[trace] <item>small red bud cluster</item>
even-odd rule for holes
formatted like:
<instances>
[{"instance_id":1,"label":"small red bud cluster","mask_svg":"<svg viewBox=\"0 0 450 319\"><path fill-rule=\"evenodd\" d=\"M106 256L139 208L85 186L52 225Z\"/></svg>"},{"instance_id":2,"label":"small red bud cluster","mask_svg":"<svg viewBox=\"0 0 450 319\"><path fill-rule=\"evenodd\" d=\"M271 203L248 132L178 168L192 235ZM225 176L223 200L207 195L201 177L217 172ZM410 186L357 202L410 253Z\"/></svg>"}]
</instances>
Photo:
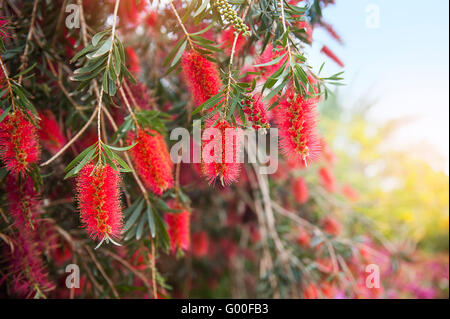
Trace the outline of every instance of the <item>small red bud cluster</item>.
<instances>
[{"instance_id":1,"label":"small red bud cluster","mask_svg":"<svg viewBox=\"0 0 450 319\"><path fill-rule=\"evenodd\" d=\"M271 127L267 118L267 112L262 102L260 97L248 96L244 98L246 99L241 101L241 105L243 105L243 112L248 115L248 120L253 123L252 128L256 130L263 129L267 129Z\"/></svg>"}]
</instances>

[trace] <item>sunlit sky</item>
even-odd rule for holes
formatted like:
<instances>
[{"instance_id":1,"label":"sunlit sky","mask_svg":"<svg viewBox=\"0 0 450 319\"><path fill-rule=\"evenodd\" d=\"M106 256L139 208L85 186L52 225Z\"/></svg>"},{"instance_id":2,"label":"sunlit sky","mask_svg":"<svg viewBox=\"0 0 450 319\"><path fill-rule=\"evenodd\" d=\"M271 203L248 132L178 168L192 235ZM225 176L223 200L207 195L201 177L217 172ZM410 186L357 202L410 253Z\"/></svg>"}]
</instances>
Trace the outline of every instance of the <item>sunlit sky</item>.
<instances>
[{"instance_id":1,"label":"sunlit sky","mask_svg":"<svg viewBox=\"0 0 450 319\"><path fill-rule=\"evenodd\" d=\"M430 144L444 159L435 166L448 172L449 141L449 4L447 0L416 1L410 0L372 0L368 1L354 0L337 0L336 5L327 7L324 11L325 18L343 38L345 45L341 46L324 31L318 29L314 31L314 45L310 56L313 66L318 67L324 59L319 52L322 45L327 44L345 63L345 81L348 85L339 91L345 105L351 107L361 98L377 101L370 114L375 121L384 121L397 118L409 118L410 122L401 128L391 142L393 147L407 149L413 146L418 149ZM365 12L375 6L379 9L379 26L375 28L366 27L368 16L376 11ZM341 70L332 62L327 62L325 72L331 74ZM424 159L437 158L433 155L424 154Z\"/></svg>"}]
</instances>

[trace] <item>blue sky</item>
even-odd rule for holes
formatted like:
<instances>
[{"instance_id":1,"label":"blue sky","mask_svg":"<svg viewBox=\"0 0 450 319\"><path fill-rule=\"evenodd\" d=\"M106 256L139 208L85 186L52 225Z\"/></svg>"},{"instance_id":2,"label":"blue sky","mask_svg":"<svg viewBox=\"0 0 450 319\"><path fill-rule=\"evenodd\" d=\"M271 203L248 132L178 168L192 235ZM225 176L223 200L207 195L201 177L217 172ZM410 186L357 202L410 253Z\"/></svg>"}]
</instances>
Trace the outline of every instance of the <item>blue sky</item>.
<instances>
[{"instance_id":1,"label":"blue sky","mask_svg":"<svg viewBox=\"0 0 450 319\"><path fill-rule=\"evenodd\" d=\"M340 90L340 94L346 106L352 106L360 99L364 97L378 101L370 114L375 121L383 121L396 118L412 118L411 122L402 128L391 142L394 147L407 149L410 145L422 145L430 144L444 159L436 165L448 172L449 144L449 47L449 2L445 0L415 1L409 0L373 0L369 1L353 0L337 0L336 5L327 7L324 11L325 18L343 38L345 45L341 46L324 31L319 29L314 30L314 44L310 57L312 66L319 67L324 58L319 52L322 45L327 44L345 63L345 81L348 85ZM371 13L365 10L374 6L379 9L379 26L375 28L367 27L366 21ZM342 70L329 60L324 70L328 75Z\"/></svg>"}]
</instances>

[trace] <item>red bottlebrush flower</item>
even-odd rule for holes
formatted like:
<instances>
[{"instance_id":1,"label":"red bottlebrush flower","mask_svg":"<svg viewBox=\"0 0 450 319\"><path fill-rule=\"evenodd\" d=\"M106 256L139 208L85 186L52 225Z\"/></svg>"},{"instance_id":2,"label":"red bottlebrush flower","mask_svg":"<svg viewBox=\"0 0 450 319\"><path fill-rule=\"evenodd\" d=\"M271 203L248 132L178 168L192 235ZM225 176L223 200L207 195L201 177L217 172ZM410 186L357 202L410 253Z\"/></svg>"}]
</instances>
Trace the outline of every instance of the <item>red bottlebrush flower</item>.
<instances>
[{"instance_id":1,"label":"red bottlebrush flower","mask_svg":"<svg viewBox=\"0 0 450 319\"><path fill-rule=\"evenodd\" d=\"M207 255L209 246L209 240L208 235L206 232L202 231L200 232L194 233L192 236L192 254L197 257L202 257L206 255Z\"/></svg>"},{"instance_id":2,"label":"red bottlebrush flower","mask_svg":"<svg viewBox=\"0 0 450 319\"><path fill-rule=\"evenodd\" d=\"M316 299L319 297L318 292L318 290L316 285L312 283L309 283L304 289L303 294L305 299Z\"/></svg>"},{"instance_id":3,"label":"red bottlebrush flower","mask_svg":"<svg viewBox=\"0 0 450 319\"><path fill-rule=\"evenodd\" d=\"M324 231L331 235L336 236L337 236L341 233L342 227L340 223L335 219L332 217L326 216L321 222L322 228L323 226Z\"/></svg>"},{"instance_id":4,"label":"red bottlebrush flower","mask_svg":"<svg viewBox=\"0 0 450 319\"><path fill-rule=\"evenodd\" d=\"M38 294L38 292L44 293L54 288L54 287L48 279L43 263L40 252L34 240L32 234L28 231L25 230L16 232L15 244L14 248L9 257L10 269L11 279L10 277L11 287L11 292L20 298L32 298Z\"/></svg>"},{"instance_id":5,"label":"red bottlebrush flower","mask_svg":"<svg viewBox=\"0 0 450 319\"><path fill-rule=\"evenodd\" d=\"M236 182L239 176L241 165L239 162L239 153L241 150L239 131L227 122L221 121L212 126L215 120L213 119L208 121L207 128L204 132L202 150L202 171L208 180L210 184L214 183L218 178L223 186Z\"/></svg>"},{"instance_id":6,"label":"red bottlebrush flower","mask_svg":"<svg viewBox=\"0 0 450 319\"><path fill-rule=\"evenodd\" d=\"M309 198L309 195L308 188L304 179L300 177L295 179L294 179L292 183L292 193L294 196L294 198L299 204L303 204L307 202Z\"/></svg>"},{"instance_id":7,"label":"red bottlebrush flower","mask_svg":"<svg viewBox=\"0 0 450 319\"><path fill-rule=\"evenodd\" d=\"M145 23L146 23L148 27L152 28L155 27L158 22L158 12L154 10L149 12L145 18Z\"/></svg>"},{"instance_id":8,"label":"red bottlebrush flower","mask_svg":"<svg viewBox=\"0 0 450 319\"><path fill-rule=\"evenodd\" d=\"M37 139L36 129L34 125L28 120L24 114L19 111L14 111L6 116L4 120L0 124L0 158L5 164L9 171L16 175L25 173L29 169L31 164L37 163L40 158L40 151Z\"/></svg>"},{"instance_id":9,"label":"red bottlebrush flower","mask_svg":"<svg viewBox=\"0 0 450 319\"><path fill-rule=\"evenodd\" d=\"M335 192L337 187L336 185L336 181L333 173L329 167L325 166L319 169L319 178L323 187L329 192L331 193Z\"/></svg>"},{"instance_id":10,"label":"red bottlebrush flower","mask_svg":"<svg viewBox=\"0 0 450 319\"><path fill-rule=\"evenodd\" d=\"M93 164L87 164L80 172L77 178L77 198L79 203L80 215L82 224L89 234L90 237L95 240L113 240L120 237L122 226L122 217L120 199L120 192L119 188L120 178L119 172L116 171L108 165L96 168Z\"/></svg>"},{"instance_id":11,"label":"red bottlebrush flower","mask_svg":"<svg viewBox=\"0 0 450 319\"><path fill-rule=\"evenodd\" d=\"M8 24L8 19L7 21L4 17L0 16L0 37L2 40L10 37L7 26Z\"/></svg>"},{"instance_id":12,"label":"red bottlebrush flower","mask_svg":"<svg viewBox=\"0 0 450 319\"><path fill-rule=\"evenodd\" d=\"M141 72L141 68L140 61L139 57L133 47L127 47L126 50L125 48L128 59L127 62L127 66L129 70L133 75L137 75Z\"/></svg>"},{"instance_id":13,"label":"red bottlebrush flower","mask_svg":"<svg viewBox=\"0 0 450 319\"><path fill-rule=\"evenodd\" d=\"M298 235L297 240L299 245L305 248L307 248L310 246L311 238L311 237L307 231L302 227L301 226L298 230Z\"/></svg>"},{"instance_id":14,"label":"red bottlebrush flower","mask_svg":"<svg viewBox=\"0 0 450 319\"><path fill-rule=\"evenodd\" d=\"M315 111L316 105L314 100L305 100L299 95L289 92L287 98L277 107L277 120L282 147L288 157L293 157L300 158L305 164L317 160L320 154L320 145L318 137L316 133L316 113Z\"/></svg>"},{"instance_id":15,"label":"red bottlebrush flower","mask_svg":"<svg viewBox=\"0 0 450 319\"><path fill-rule=\"evenodd\" d=\"M342 194L349 200L355 202L359 200L359 194L352 186L348 185L344 185L342 188Z\"/></svg>"},{"instance_id":16,"label":"red bottlebrush flower","mask_svg":"<svg viewBox=\"0 0 450 319\"><path fill-rule=\"evenodd\" d=\"M137 143L130 151L131 157L136 167L136 171L142 179L146 188L158 195L160 195L165 191L173 186L173 163L170 158L168 148L163 136L159 133L153 130L147 129L140 129L137 133L131 132L128 135L128 143L131 144L137 141Z\"/></svg>"},{"instance_id":17,"label":"red bottlebrush flower","mask_svg":"<svg viewBox=\"0 0 450 319\"><path fill-rule=\"evenodd\" d=\"M118 13L119 17L124 23L125 24L131 26L135 26L139 23L140 13L144 10L146 5L146 1L138 0L122 0L120 3Z\"/></svg>"},{"instance_id":18,"label":"red bottlebrush flower","mask_svg":"<svg viewBox=\"0 0 450 319\"><path fill-rule=\"evenodd\" d=\"M230 56L235 37L235 31L233 27L229 27L229 28L223 31L220 38L220 42L223 42L222 47L223 47L226 54ZM235 54L238 55L243 49L246 43L246 41L245 37L241 34L239 34L235 47Z\"/></svg>"},{"instance_id":19,"label":"red bottlebrush flower","mask_svg":"<svg viewBox=\"0 0 450 319\"><path fill-rule=\"evenodd\" d=\"M249 121L253 122L252 127L257 130L262 128L263 129L270 128L269 119L266 108L264 104L260 95L258 94L247 100L240 103L244 104L243 112L246 113Z\"/></svg>"},{"instance_id":20,"label":"red bottlebrush flower","mask_svg":"<svg viewBox=\"0 0 450 319\"><path fill-rule=\"evenodd\" d=\"M40 124L40 128L38 133L40 141L43 147L47 149L50 153L55 153L61 149L65 145L67 141L56 120L54 116L51 112L47 110L47 111L38 113L41 119Z\"/></svg>"},{"instance_id":21,"label":"red bottlebrush flower","mask_svg":"<svg viewBox=\"0 0 450 319\"><path fill-rule=\"evenodd\" d=\"M185 251L189 250L190 246L190 213L187 209L183 207L179 203L173 202L168 204L171 209L178 209L182 212L171 213L167 213L163 216L168 226L168 233L170 238L171 246L171 250L173 254L179 248Z\"/></svg>"},{"instance_id":22,"label":"red bottlebrush flower","mask_svg":"<svg viewBox=\"0 0 450 319\"><path fill-rule=\"evenodd\" d=\"M323 21L321 23L328 33L337 41L341 44L343 43L342 38L337 34L332 25L329 24Z\"/></svg>"},{"instance_id":23,"label":"red bottlebrush flower","mask_svg":"<svg viewBox=\"0 0 450 319\"><path fill-rule=\"evenodd\" d=\"M322 53L326 55L331 59L337 64L341 67L344 67L344 65L342 61L325 45L324 45L321 50Z\"/></svg>"},{"instance_id":24,"label":"red bottlebrush flower","mask_svg":"<svg viewBox=\"0 0 450 319\"><path fill-rule=\"evenodd\" d=\"M19 183L17 176L9 175L7 181L7 187L8 189L7 196L9 204L9 211L14 220L14 225L21 230L25 227L28 230L34 230L36 226L38 217L41 213L40 208L40 202L37 194L34 188L34 184L31 177L27 177Z\"/></svg>"},{"instance_id":25,"label":"red bottlebrush flower","mask_svg":"<svg viewBox=\"0 0 450 319\"><path fill-rule=\"evenodd\" d=\"M199 106L210 98L218 93L222 85L217 67L214 63L208 60L196 51L186 51L182 57L182 66L185 80L194 99L195 104Z\"/></svg>"}]
</instances>

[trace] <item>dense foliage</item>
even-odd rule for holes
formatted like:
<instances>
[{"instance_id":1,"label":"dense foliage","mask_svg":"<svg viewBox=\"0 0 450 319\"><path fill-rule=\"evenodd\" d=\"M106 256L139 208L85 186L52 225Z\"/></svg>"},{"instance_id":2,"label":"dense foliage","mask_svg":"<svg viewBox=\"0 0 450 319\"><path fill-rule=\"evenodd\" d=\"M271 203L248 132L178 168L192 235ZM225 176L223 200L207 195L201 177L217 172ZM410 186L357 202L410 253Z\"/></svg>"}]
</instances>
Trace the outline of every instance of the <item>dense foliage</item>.
<instances>
[{"instance_id":1,"label":"dense foliage","mask_svg":"<svg viewBox=\"0 0 450 319\"><path fill-rule=\"evenodd\" d=\"M430 297L448 295L448 260L434 259L435 277L426 279L434 287L408 286L409 255L367 217L376 217L375 187L363 199L350 183L363 187L356 177L334 176L337 158L331 146L332 121L342 122L341 117L329 115L343 110L316 106L330 98L330 89L341 84L342 74L326 75L326 62L316 71L308 65L307 55L315 28L325 28L336 41L322 48L324 61L344 65L329 47L343 43L334 29L324 20L322 12L335 1L235 0L157 1L131 0L36 0L30 1L4 0L0 8L1 67L0 76L1 103L0 124L0 240L0 296L55 298L93 297L98 298L241 297L324 298ZM262 161L239 163L238 154L254 155L254 149L224 137L227 130L247 129L258 132L259 139L271 139L272 128L277 128L280 139L278 170L272 175L261 174ZM202 146L192 137L189 149L202 152L199 163L171 158L170 151L175 142L168 137L174 128L186 128L192 136L195 120L201 120L201 128L213 132L202 139ZM66 288L67 264L80 266L80 288ZM379 265L382 284L378 288L367 284L367 264ZM344 158L342 173L350 169L349 158ZM426 269L428 261L411 264ZM214 145L214 153L205 152L206 145ZM445 211L445 197L437 211ZM65 10L75 3L75 12Z\"/></svg>"}]
</instances>

